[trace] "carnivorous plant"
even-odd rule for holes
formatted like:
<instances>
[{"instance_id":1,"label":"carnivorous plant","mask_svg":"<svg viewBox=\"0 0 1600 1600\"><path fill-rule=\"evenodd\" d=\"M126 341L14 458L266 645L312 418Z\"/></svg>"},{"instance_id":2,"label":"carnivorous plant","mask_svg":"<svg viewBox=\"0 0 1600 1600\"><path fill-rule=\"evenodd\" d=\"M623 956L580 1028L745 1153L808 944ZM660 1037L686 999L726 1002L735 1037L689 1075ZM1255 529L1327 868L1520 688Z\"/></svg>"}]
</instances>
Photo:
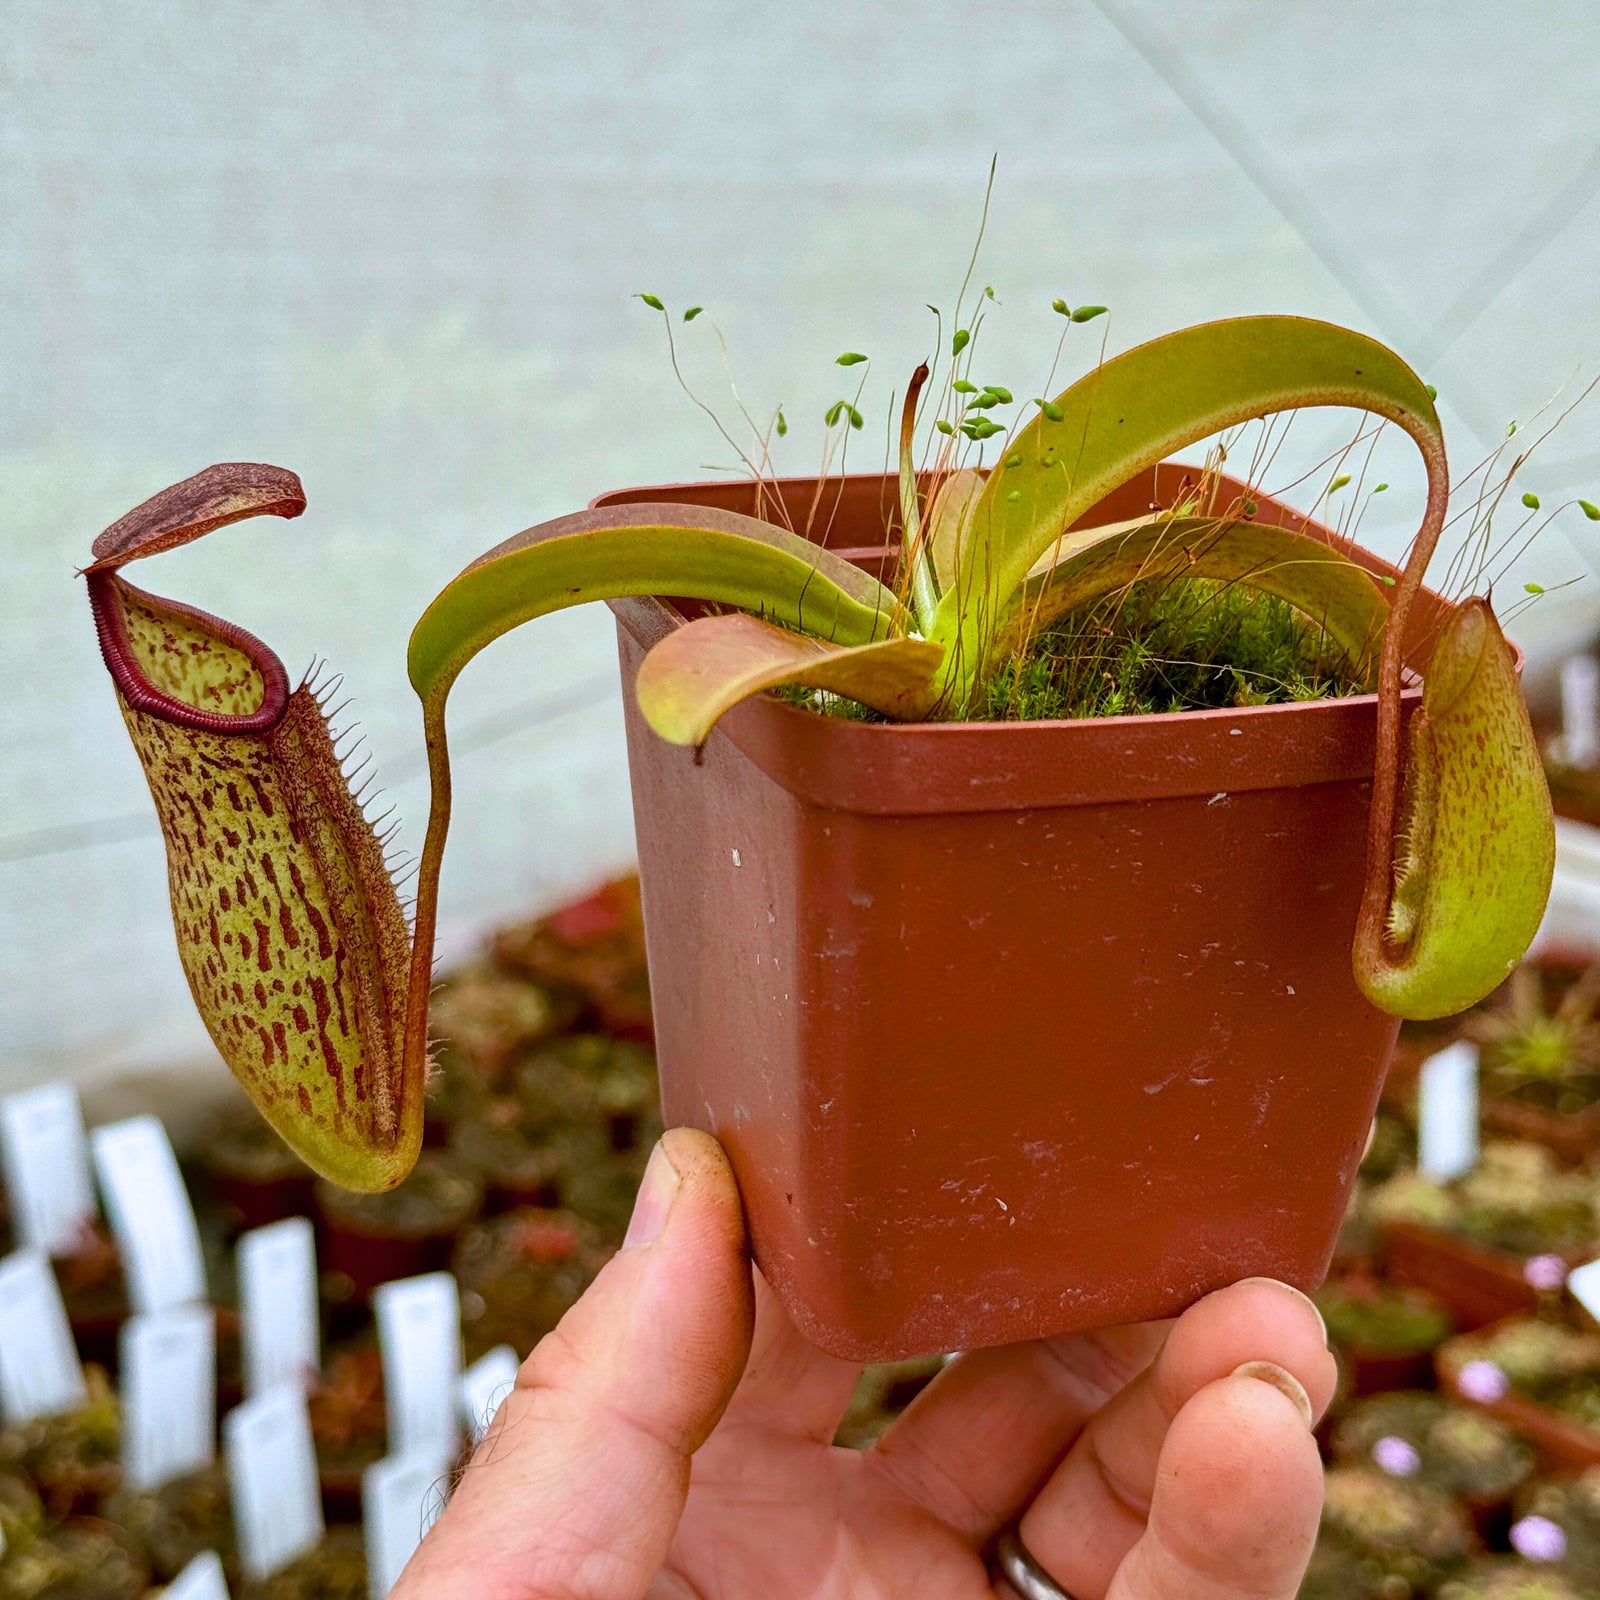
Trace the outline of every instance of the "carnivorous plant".
<instances>
[{"instance_id":1,"label":"carnivorous plant","mask_svg":"<svg viewBox=\"0 0 1600 1600\"><path fill-rule=\"evenodd\" d=\"M454 680L486 644L523 622L583 601L664 594L729 608L681 625L650 652L637 679L639 708L660 737L698 746L729 707L761 691L797 684L850 698L896 720L958 719L981 707L989 678L1042 625L1139 581L1199 577L1279 597L1358 660L1380 650L1375 770L1366 874L1352 957L1358 984L1375 1004L1408 1018L1447 1015L1481 998L1512 969L1537 927L1553 866L1553 825L1540 763L1506 642L1486 600L1456 606L1433 644L1420 706L1402 727L1402 639L1444 520L1449 489L1442 433L1430 390L1395 354L1367 337L1319 321L1264 315L1189 327L1103 362L1004 438L992 468L919 479L911 453L923 367L905 397L900 456L901 581L897 590L774 521L675 503L587 510L522 531L473 562L428 605L409 640L408 677L421 702L433 794L410 928L385 865L384 847L348 790L316 691L294 686L268 646L231 624L133 587L123 568L248 516L300 516L305 495L292 472L252 463L215 465L138 506L98 536L86 577L101 645L165 832L173 912L183 965L212 1039L269 1121L318 1169L352 1188L387 1189L409 1171L421 1140L437 883L452 803L445 706ZM1252 505L1179 509L1108 527L1075 527L1104 496L1172 453L1243 422L1314 405L1354 408L1393 422L1416 443L1427 473L1426 511L1401 577L1388 589L1328 543L1252 519ZM971 439L1004 432L984 418L964 430Z\"/></svg>"}]
</instances>

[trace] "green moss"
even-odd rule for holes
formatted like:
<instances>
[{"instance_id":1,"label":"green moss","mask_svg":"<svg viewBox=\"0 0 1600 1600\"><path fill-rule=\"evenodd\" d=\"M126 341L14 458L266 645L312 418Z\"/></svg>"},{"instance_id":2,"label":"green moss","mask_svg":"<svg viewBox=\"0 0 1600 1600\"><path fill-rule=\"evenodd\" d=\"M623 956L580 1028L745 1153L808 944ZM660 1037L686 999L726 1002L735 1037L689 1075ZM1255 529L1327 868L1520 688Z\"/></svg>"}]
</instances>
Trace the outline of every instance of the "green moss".
<instances>
[{"instance_id":1,"label":"green moss","mask_svg":"<svg viewBox=\"0 0 1600 1600\"><path fill-rule=\"evenodd\" d=\"M1082 607L1041 631L1024 651L1003 666L989 685L988 720L1037 720L1149 714L1315 700L1366 690L1368 680L1322 632L1285 602L1235 586L1192 580L1176 583L1134 585L1114 602Z\"/></svg>"},{"instance_id":2,"label":"green moss","mask_svg":"<svg viewBox=\"0 0 1600 1600\"><path fill-rule=\"evenodd\" d=\"M1313 622L1278 598L1206 580L1135 584L1112 599L1083 606L1043 628L992 676L984 705L973 720L1032 721L1149 714L1309 701L1369 691L1371 663L1353 663ZM802 689L778 692L789 701L850 720L883 721L882 717L850 701Z\"/></svg>"}]
</instances>

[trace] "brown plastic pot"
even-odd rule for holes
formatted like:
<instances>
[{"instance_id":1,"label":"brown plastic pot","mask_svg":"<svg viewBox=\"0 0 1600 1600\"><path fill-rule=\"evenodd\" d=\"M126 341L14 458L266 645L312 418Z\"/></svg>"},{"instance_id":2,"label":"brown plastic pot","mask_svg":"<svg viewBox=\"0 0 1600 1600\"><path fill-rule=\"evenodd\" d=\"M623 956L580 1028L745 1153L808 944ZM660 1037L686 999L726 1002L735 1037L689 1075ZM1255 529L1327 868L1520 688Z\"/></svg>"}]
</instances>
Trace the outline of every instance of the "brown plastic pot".
<instances>
[{"instance_id":1,"label":"brown plastic pot","mask_svg":"<svg viewBox=\"0 0 1600 1600\"><path fill-rule=\"evenodd\" d=\"M874 1362L1172 1315L1212 1288L1264 1273L1308 1289L1324 1277L1398 1025L1359 995L1350 971L1375 745L1376 697L1210 712L1026 724L871 725L824 717L765 696L736 707L697 754L660 741L639 717L630 686L645 652L689 610L650 599L611 601L618 625L651 982L666 1120L709 1129L727 1147L742 1188L757 1262L807 1338L836 1355ZM829 483L812 524L833 548L881 572L893 479L870 476ZM1181 493L1182 468L1149 471L1099 504L1084 525L1134 516ZM754 486L722 483L620 491L595 504L673 501L755 510ZM1424 594L1407 652L1419 663L1444 602ZM1256 494L1261 516L1332 542L1336 536ZM804 529L815 482L794 479L776 486ZM1355 549L1350 553L1376 574L1394 569Z\"/></svg>"}]
</instances>

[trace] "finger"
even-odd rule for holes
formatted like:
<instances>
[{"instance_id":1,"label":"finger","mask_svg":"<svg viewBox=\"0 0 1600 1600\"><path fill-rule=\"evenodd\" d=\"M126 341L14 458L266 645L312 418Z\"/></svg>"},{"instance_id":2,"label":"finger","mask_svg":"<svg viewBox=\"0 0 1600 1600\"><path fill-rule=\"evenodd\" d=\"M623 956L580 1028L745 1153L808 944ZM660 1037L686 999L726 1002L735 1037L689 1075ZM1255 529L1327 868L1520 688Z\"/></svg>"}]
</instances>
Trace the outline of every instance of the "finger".
<instances>
[{"instance_id":1,"label":"finger","mask_svg":"<svg viewBox=\"0 0 1600 1600\"><path fill-rule=\"evenodd\" d=\"M1179 1318L1149 1370L1089 1422L1023 1517L1020 1532L1029 1550L1064 1587L1083 1598L1105 1594L1113 1574L1144 1533L1169 1432L1175 1418L1198 1393L1242 1368L1267 1368L1306 1409L1305 1431L1331 1400L1337 1373L1319 1314L1305 1296L1284 1284L1254 1279L1208 1295Z\"/></svg>"},{"instance_id":2,"label":"finger","mask_svg":"<svg viewBox=\"0 0 1600 1600\"><path fill-rule=\"evenodd\" d=\"M401 1600L640 1600L655 1579L682 1511L692 1454L716 1424L742 1370L751 1335L751 1279L738 1194L725 1156L710 1136L681 1128L667 1133L651 1156L624 1245L587 1292L529 1357L446 1511L423 1542L393 1594Z\"/></svg>"},{"instance_id":3,"label":"finger","mask_svg":"<svg viewBox=\"0 0 1600 1600\"><path fill-rule=\"evenodd\" d=\"M869 1455L867 1465L915 1503L968 1537L983 1541L1013 1519L1032 1498L1088 1419L1147 1366L1165 1339L1169 1323L1149 1323L963 1354L939 1373Z\"/></svg>"},{"instance_id":4,"label":"finger","mask_svg":"<svg viewBox=\"0 0 1600 1600\"><path fill-rule=\"evenodd\" d=\"M1324 1475L1315 1442L1296 1403L1273 1385L1237 1375L1206 1386L1184 1406L1170 1427L1161 1457L1147 1529L1118 1571L1108 1591L1108 1600L1293 1600L1316 1541Z\"/></svg>"},{"instance_id":5,"label":"finger","mask_svg":"<svg viewBox=\"0 0 1600 1600\"><path fill-rule=\"evenodd\" d=\"M862 1371L861 1365L825 1354L802 1337L776 1295L759 1273L755 1274L755 1323L750 1358L725 1414L718 1439L751 1429L830 1443L848 1407Z\"/></svg>"}]
</instances>

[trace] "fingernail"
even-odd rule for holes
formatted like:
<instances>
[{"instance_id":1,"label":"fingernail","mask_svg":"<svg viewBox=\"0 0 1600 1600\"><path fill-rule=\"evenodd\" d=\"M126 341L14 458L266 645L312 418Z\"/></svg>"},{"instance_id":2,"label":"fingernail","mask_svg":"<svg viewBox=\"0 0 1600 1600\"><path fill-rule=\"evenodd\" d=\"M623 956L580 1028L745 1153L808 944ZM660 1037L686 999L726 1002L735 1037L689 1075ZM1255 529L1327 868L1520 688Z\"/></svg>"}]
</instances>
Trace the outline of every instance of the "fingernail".
<instances>
[{"instance_id":1,"label":"fingernail","mask_svg":"<svg viewBox=\"0 0 1600 1600\"><path fill-rule=\"evenodd\" d=\"M664 1228L674 1196L680 1185L680 1177L667 1156L662 1144L658 1142L651 1153L635 1203L623 1244L623 1249L648 1247Z\"/></svg>"},{"instance_id":2,"label":"fingernail","mask_svg":"<svg viewBox=\"0 0 1600 1600\"><path fill-rule=\"evenodd\" d=\"M1308 1396L1304 1388L1295 1376L1284 1368L1274 1363L1263 1361L1251 1361L1238 1366L1230 1376L1250 1379L1267 1384L1280 1392L1296 1406L1308 1430L1314 1427L1314 1413Z\"/></svg>"},{"instance_id":3,"label":"fingernail","mask_svg":"<svg viewBox=\"0 0 1600 1600\"><path fill-rule=\"evenodd\" d=\"M1328 1331L1324 1317L1313 1300L1301 1290L1280 1280L1267 1277L1254 1277L1241 1280L1242 1283L1268 1285L1297 1299L1307 1307L1315 1318L1321 1331L1325 1346L1329 1346Z\"/></svg>"}]
</instances>

